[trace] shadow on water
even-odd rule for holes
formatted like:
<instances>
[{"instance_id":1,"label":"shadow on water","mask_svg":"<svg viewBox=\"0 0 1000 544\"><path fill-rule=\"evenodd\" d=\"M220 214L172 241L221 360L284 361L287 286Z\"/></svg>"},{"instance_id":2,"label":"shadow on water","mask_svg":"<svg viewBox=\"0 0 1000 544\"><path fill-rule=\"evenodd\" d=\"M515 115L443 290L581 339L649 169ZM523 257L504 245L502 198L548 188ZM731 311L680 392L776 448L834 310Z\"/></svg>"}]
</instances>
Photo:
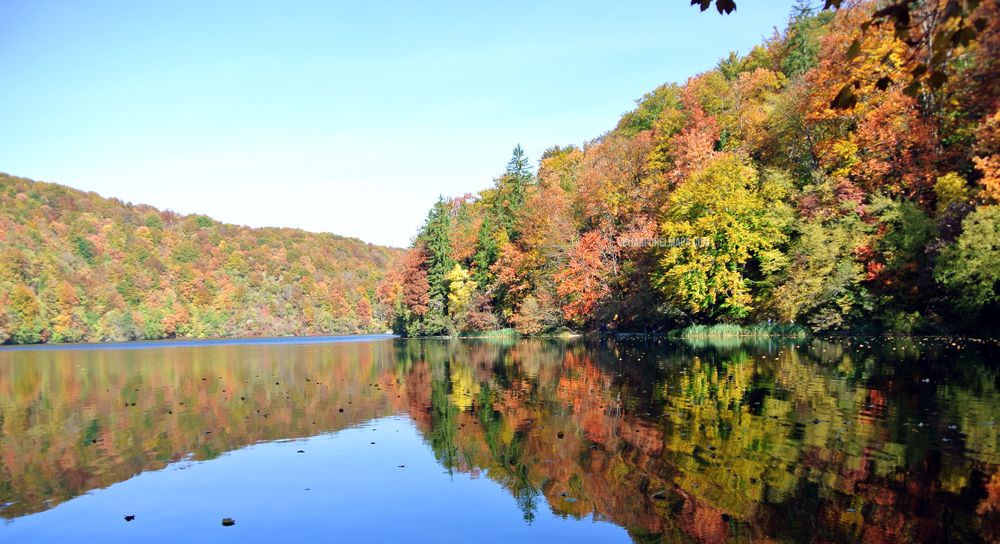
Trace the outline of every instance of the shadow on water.
<instances>
[{"instance_id":1,"label":"shadow on water","mask_svg":"<svg viewBox=\"0 0 1000 544\"><path fill-rule=\"evenodd\" d=\"M994 362L999 351L995 341L940 338L854 338L738 339L396 340L295 344L275 343L165 346L140 349L0 352L0 516L11 519L50 509L77 496L180 461L205 461L256 443L333 433L393 414L407 414L446 473L489 478L509 493L530 525L543 509L562 518L605 520L625 528L636 542L812 541L875 542L959 540L986 543L1000 538L1000 477L997 426L1000 421L1000 373Z\"/></svg>"}]
</instances>

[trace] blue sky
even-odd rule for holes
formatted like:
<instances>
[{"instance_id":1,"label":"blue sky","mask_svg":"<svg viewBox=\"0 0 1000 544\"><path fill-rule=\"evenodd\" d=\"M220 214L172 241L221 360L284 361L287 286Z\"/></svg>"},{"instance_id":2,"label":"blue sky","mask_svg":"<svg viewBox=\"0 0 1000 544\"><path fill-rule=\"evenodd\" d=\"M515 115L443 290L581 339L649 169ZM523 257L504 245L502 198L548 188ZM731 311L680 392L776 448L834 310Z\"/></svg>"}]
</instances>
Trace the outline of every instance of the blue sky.
<instances>
[{"instance_id":1,"label":"blue sky","mask_svg":"<svg viewBox=\"0 0 1000 544\"><path fill-rule=\"evenodd\" d=\"M731 50L744 53L785 24L793 1L743 1L734 16L700 11L685 0L641 0L554 2L180 2L65 2L0 0L0 171L187 213L203 213L223 221L254 226L284 226L331 232L385 245L406 246L437 198L482 190L501 172L519 142L534 163L551 144L580 144L610 129L635 100L664 82L680 82L711 67Z\"/></svg>"}]
</instances>

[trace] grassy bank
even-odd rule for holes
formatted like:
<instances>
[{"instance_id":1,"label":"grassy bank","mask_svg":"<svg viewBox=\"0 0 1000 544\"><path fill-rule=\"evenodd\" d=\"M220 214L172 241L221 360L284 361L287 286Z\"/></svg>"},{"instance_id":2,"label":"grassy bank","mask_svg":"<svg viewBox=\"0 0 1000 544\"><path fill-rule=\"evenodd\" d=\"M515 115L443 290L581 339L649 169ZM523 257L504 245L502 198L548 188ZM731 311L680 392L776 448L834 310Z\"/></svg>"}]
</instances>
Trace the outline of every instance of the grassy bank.
<instances>
[{"instance_id":1,"label":"grassy bank","mask_svg":"<svg viewBox=\"0 0 1000 544\"><path fill-rule=\"evenodd\" d=\"M695 325L680 329L674 329L668 333L668 337L681 338L712 337L803 337L811 335L812 331L807 328L797 324L754 325L747 327L730 324L718 324L714 325Z\"/></svg>"},{"instance_id":2,"label":"grassy bank","mask_svg":"<svg viewBox=\"0 0 1000 544\"><path fill-rule=\"evenodd\" d=\"M519 338L523 336L513 328L506 328L502 329L487 331L466 331L459 334L459 338Z\"/></svg>"}]
</instances>

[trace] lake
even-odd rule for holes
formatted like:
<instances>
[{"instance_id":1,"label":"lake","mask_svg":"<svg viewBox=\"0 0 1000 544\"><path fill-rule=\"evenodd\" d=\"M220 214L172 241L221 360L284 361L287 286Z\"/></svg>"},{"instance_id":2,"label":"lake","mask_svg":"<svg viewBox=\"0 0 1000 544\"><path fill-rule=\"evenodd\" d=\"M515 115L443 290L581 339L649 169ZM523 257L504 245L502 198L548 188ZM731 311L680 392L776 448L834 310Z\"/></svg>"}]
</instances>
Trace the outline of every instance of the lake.
<instances>
[{"instance_id":1,"label":"lake","mask_svg":"<svg viewBox=\"0 0 1000 544\"><path fill-rule=\"evenodd\" d=\"M1000 539L1000 375L996 340L950 338L656 339L404 340L387 336L0 348L0 542L116 541L121 542L699 542L991 542Z\"/></svg>"}]
</instances>

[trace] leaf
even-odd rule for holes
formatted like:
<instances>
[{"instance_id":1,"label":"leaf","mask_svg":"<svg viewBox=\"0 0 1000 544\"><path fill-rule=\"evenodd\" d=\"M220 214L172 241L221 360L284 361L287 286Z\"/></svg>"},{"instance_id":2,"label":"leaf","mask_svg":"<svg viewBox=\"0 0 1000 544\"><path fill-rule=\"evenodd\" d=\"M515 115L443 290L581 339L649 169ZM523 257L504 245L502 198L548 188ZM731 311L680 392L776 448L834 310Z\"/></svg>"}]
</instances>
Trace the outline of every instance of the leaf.
<instances>
[{"instance_id":1,"label":"leaf","mask_svg":"<svg viewBox=\"0 0 1000 544\"><path fill-rule=\"evenodd\" d=\"M736 10L736 5L734 0L716 0L716 7L720 14L728 14Z\"/></svg>"},{"instance_id":2,"label":"leaf","mask_svg":"<svg viewBox=\"0 0 1000 544\"><path fill-rule=\"evenodd\" d=\"M949 46L949 42L948 35L945 30L939 30L935 35L932 41L932 45L931 47L932 51L937 52L947 49Z\"/></svg>"},{"instance_id":3,"label":"leaf","mask_svg":"<svg viewBox=\"0 0 1000 544\"><path fill-rule=\"evenodd\" d=\"M959 3L955 0L950 0L947 4L943 12L942 17L945 21L958 17L962 16L962 9Z\"/></svg>"},{"instance_id":4,"label":"leaf","mask_svg":"<svg viewBox=\"0 0 1000 544\"><path fill-rule=\"evenodd\" d=\"M860 54L861 48L861 44L859 39L855 39L852 43L847 52L846 55L847 60L852 60L856 58Z\"/></svg>"},{"instance_id":5,"label":"leaf","mask_svg":"<svg viewBox=\"0 0 1000 544\"><path fill-rule=\"evenodd\" d=\"M948 77L946 73L942 71L934 71L928 79L928 81L932 89L937 89L944 85L948 81Z\"/></svg>"},{"instance_id":6,"label":"leaf","mask_svg":"<svg viewBox=\"0 0 1000 544\"><path fill-rule=\"evenodd\" d=\"M884 8L873 13L872 19L880 19L885 18L893 21L898 28L901 24L906 25L909 21L909 10L907 5L903 2L899 2L888 5Z\"/></svg>"},{"instance_id":7,"label":"leaf","mask_svg":"<svg viewBox=\"0 0 1000 544\"><path fill-rule=\"evenodd\" d=\"M947 58L949 51L948 49L943 49L943 50L936 52L932 58L930 62L931 66L938 66L942 64Z\"/></svg>"},{"instance_id":8,"label":"leaf","mask_svg":"<svg viewBox=\"0 0 1000 544\"><path fill-rule=\"evenodd\" d=\"M852 89L851 88L851 84L847 84L841 89L831 103L831 109L853 109L857 102L857 98Z\"/></svg>"},{"instance_id":9,"label":"leaf","mask_svg":"<svg viewBox=\"0 0 1000 544\"><path fill-rule=\"evenodd\" d=\"M968 47L971 42L975 40L978 34L975 29L969 26L962 26L952 37L952 43L955 45L960 45L963 47Z\"/></svg>"},{"instance_id":10,"label":"leaf","mask_svg":"<svg viewBox=\"0 0 1000 544\"><path fill-rule=\"evenodd\" d=\"M711 0L691 0L691 5L699 5L700 11L705 12L711 5Z\"/></svg>"},{"instance_id":11,"label":"leaf","mask_svg":"<svg viewBox=\"0 0 1000 544\"><path fill-rule=\"evenodd\" d=\"M875 87L881 91L885 91L892 83L892 79L887 76L881 78L876 82Z\"/></svg>"}]
</instances>

